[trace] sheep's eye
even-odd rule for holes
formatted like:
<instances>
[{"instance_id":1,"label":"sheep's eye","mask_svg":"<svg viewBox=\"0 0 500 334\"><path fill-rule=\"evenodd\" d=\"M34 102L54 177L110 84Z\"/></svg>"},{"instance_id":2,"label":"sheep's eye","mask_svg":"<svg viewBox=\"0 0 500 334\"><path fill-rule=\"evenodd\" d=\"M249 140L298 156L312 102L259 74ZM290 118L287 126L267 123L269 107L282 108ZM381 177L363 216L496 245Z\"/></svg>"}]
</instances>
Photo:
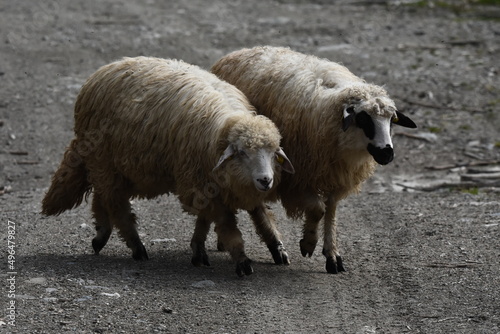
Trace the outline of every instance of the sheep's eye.
<instances>
[{"instance_id":1,"label":"sheep's eye","mask_svg":"<svg viewBox=\"0 0 500 334\"><path fill-rule=\"evenodd\" d=\"M247 153L243 150L239 150L238 153L238 155L244 157L248 157Z\"/></svg>"},{"instance_id":2,"label":"sheep's eye","mask_svg":"<svg viewBox=\"0 0 500 334\"><path fill-rule=\"evenodd\" d=\"M392 119L392 123L397 123L399 120L400 119L396 116L393 116Z\"/></svg>"}]
</instances>

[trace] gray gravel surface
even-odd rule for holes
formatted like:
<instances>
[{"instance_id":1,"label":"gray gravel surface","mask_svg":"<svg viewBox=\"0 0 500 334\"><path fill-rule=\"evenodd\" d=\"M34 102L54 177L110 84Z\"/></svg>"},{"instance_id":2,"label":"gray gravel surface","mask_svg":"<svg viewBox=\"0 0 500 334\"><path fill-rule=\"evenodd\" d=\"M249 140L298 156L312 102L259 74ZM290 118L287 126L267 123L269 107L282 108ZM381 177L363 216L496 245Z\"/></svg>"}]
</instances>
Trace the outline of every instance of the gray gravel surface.
<instances>
[{"instance_id":1,"label":"gray gravel surface","mask_svg":"<svg viewBox=\"0 0 500 334\"><path fill-rule=\"evenodd\" d=\"M0 2L0 212L2 252L0 308L0 333L500 333L500 248L499 243L500 195L494 174L500 159L500 92L499 88L500 6L487 6L465 1L241 1L81 1L20 1ZM81 84L97 68L123 56L142 55L181 59L208 68L221 56L236 49L265 44L286 46L343 63L368 81L385 86L401 109L420 125L417 130L395 129L396 161L379 169L360 194L344 200L338 209L339 243L347 271L334 276L326 273L319 245L311 259L300 255L301 222L287 218L279 204L272 204L291 260L290 266L275 266L264 244L260 242L246 213L238 215L248 254L254 262L255 274L239 279L227 254L216 251L215 233L211 233L207 245L212 267L196 268L191 265L189 244L194 218L183 212L174 196L163 196L149 201L135 200L133 206L139 218L139 232L151 257L148 262L133 261L129 250L115 233L99 256L93 256L90 241L95 234L88 204L54 218L39 215L41 200L73 134L73 104ZM472 177L471 163L488 166L489 180Z\"/></svg>"}]
</instances>

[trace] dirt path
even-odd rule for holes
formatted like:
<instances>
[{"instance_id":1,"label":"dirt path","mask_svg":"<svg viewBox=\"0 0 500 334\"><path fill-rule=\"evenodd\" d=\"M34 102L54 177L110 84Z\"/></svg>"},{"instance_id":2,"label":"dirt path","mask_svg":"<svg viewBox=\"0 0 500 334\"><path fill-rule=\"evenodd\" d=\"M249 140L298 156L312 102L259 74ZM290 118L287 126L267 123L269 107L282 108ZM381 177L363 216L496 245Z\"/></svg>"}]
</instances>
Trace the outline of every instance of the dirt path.
<instances>
[{"instance_id":1,"label":"dirt path","mask_svg":"<svg viewBox=\"0 0 500 334\"><path fill-rule=\"evenodd\" d=\"M139 5L131 1L71 2L45 0L2 3L0 7L0 198L3 256L0 333L461 333L500 333L500 248L499 244L500 198L498 187L484 186L488 180L470 175L494 174L500 159L500 137L498 57L500 44L500 6L420 4L397 5L387 2L285 0L256 3L249 1L186 1L173 4L152 0ZM274 266L268 251L256 236L246 214L239 215L248 254L255 262L255 275L238 279L227 255L217 252L213 232L209 241L210 268L192 268L189 244L194 219L183 212L173 196L133 202L140 222L139 230L152 260L144 263L133 262L125 245L114 235L99 257L92 256L90 241L94 234L88 204L58 217L40 217L40 201L72 135L72 106L82 82L100 66L123 56L145 55L183 59L206 68L230 50L261 44L283 45L343 63L355 73L372 82L384 85L402 109L419 124L418 131L395 133L396 159L392 164L380 168L361 193L343 202L338 211L340 248L348 271L338 275L327 275L319 246L312 258L302 258L298 245L302 225L287 218L278 204L274 206L292 263L287 267ZM461 184L461 190L444 188L442 183ZM464 167L486 161L487 166ZM9 234L16 246L9 249ZM9 264L8 251L16 250Z\"/></svg>"}]
</instances>

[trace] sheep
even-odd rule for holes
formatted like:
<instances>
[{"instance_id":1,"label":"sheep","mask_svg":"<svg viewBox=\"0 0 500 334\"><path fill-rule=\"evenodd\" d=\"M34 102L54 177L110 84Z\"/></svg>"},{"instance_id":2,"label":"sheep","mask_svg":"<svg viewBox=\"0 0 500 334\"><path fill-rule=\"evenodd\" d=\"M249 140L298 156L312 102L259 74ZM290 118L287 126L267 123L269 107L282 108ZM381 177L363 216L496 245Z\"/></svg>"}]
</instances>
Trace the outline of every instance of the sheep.
<instances>
[{"instance_id":1,"label":"sheep","mask_svg":"<svg viewBox=\"0 0 500 334\"><path fill-rule=\"evenodd\" d=\"M237 274L241 276L254 272L250 260L245 254L242 236L238 228L235 214L239 208L247 210L257 217L266 211L264 200L276 200L276 187L280 180L282 170L293 174L293 166L279 145L281 137L277 127L267 118L257 114L244 95L233 86L219 79L208 71L182 61L145 57L123 59L101 67L84 84L75 102L75 137L71 142L42 202L42 214L56 215L78 206L93 191L92 210L97 233L91 244L97 255L106 244L115 225L135 260L148 260L148 254L136 230L136 217L129 202L131 198L153 198L161 194L175 193L185 210L197 217L195 230L191 242L193 251L192 264L197 265L209 265L204 245L206 234L211 222L215 220L218 236L236 264ZM268 220L262 230L262 238L274 252L286 258L279 234L272 221Z\"/></svg>"},{"instance_id":2,"label":"sheep","mask_svg":"<svg viewBox=\"0 0 500 334\"><path fill-rule=\"evenodd\" d=\"M269 117L278 127L282 135L282 145L294 165L296 173L292 175L284 175L278 189L278 194L288 216L296 219L305 215L303 237L300 241L300 249L303 256L312 256L318 240L318 223L324 216L324 239L323 254L326 258L326 272L334 274L345 270L338 250L336 212L338 202L349 195L360 191L361 184L373 174L377 163L383 165L390 163L394 156L391 134L391 124L415 129L416 125L411 119L400 112L382 87L367 83L340 64L280 47L256 47L232 52L216 62L211 69L218 77L234 85L242 91L256 108L258 113Z\"/></svg>"}]
</instances>

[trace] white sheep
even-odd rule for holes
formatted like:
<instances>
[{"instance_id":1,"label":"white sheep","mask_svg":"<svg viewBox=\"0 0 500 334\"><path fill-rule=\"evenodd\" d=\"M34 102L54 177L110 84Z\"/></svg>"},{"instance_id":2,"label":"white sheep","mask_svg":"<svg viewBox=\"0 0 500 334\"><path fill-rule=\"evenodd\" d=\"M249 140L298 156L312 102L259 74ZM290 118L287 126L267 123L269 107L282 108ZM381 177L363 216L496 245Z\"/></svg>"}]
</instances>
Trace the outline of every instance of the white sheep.
<instances>
[{"instance_id":1,"label":"white sheep","mask_svg":"<svg viewBox=\"0 0 500 334\"><path fill-rule=\"evenodd\" d=\"M91 244L97 255L106 244L115 225L120 235L132 250L134 259L149 259L136 229L136 218L131 209L129 198L152 198L161 194L172 193L177 195L185 210L197 216L196 227L191 244L193 251L192 263L196 265L209 264L204 245L206 234L211 221L215 221L219 239L236 263L238 275L250 274L253 270L244 250L242 235L236 225L236 209L245 209L256 215L265 211L264 200L276 200L276 187L280 179L281 169L293 173L293 168L279 144L281 137L275 125L266 117L258 115L239 90L199 67L179 61L144 57L128 58L103 66L86 81L77 98L75 106L75 136L65 154L42 204L42 214L56 215L79 205L93 189L92 209L97 233ZM280 251L281 241L272 221L266 221L262 238L269 245L275 245L275 253Z\"/></svg>"},{"instance_id":2,"label":"white sheep","mask_svg":"<svg viewBox=\"0 0 500 334\"><path fill-rule=\"evenodd\" d=\"M211 72L239 88L256 108L258 113L265 115L275 122L283 136L282 145L294 165L296 172L293 176L284 175L278 189L281 201L289 216L296 218L306 215L300 248L303 256L312 255L318 240L318 223L324 216L324 240L323 253L326 258L326 270L330 273L345 271L339 254L336 233L337 228L335 216L337 203L351 193L359 192L361 183L373 174L376 162L383 165L391 162L394 156L390 130L392 124L415 128L415 123L397 110L394 103L383 88L366 82L353 74L345 67L336 63L278 47L257 47L236 51L227 55L214 64Z\"/></svg>"}]
</instances>

